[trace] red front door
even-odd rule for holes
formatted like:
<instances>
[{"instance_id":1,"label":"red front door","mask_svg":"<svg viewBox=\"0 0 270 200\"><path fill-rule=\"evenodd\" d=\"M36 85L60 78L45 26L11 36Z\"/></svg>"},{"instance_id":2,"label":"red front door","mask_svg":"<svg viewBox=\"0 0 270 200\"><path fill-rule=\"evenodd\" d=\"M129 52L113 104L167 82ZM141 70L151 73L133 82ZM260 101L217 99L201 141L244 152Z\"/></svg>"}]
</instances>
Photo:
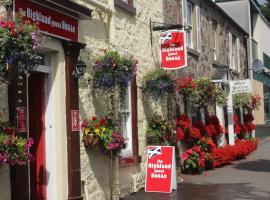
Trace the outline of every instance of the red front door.
<instances>
[{"instance_id":1,"label":"red front door","mask_svg":"<svg viewBox=\"0 0 270 200\"><path fill-rule=\"evenodd\" d=\"M29 131L30 137L34 139L34 145L31 151L35 158L34 162L31 163L30 170L30 178L31 200L46 200L46 170L45 139L45 95L44 90L45 74L39 73L34 73L30 75L28 87L29 111Z\"/></svg>"}]
</instances>

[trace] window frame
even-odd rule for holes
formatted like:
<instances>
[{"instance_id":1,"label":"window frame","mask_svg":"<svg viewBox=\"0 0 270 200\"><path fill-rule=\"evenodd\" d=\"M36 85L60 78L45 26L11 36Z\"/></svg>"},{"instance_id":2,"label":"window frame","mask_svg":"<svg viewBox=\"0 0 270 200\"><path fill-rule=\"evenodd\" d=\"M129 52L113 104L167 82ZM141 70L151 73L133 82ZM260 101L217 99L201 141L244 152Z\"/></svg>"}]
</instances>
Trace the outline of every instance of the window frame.
<instances>
[{"instance_id":1,"label":"window frame","mask_svg":"<svg viewBox=\"0 0 270 200\"><path fill-rule=\"evenodd\" d=\"M139 156L138 134L138 121L137 102L137 88L136 77L134 77L130 84L130 95L131 123L131 133L127 135L130 135L132 140L131 143L132 145L131 150L132 148L132 153L127 151L128 152L124 152L123 150L123 155L120 155L119 163L120 167L130 166L131 165L135 165L141 162L141 156Z\"/></svg>"},{"instance_id":2,"label":"window frame","mask_svg":"<svg viewBox=\"0 0 270 200\"><path fill-rule=\"evenodd\" d=\"M186 34L187 43L187 47L194 49L193 36L194 24L193 26L194 21L193 23L194 7L194 3L189 1L186 1L186 24L188 28L188 30ZM190 8L192 9L189 9Z\"/></svg>"},{"instance_id":3,"label":"window frame","mask_svg":"<svg viewBox=\"0 0 270 200\"><path fill-rule=\"evenodd\" d=\"M212 33L213 39L212 46L213 54L213 58L215 61L218 60L218 35L217 37L218 24L216 20L212 19Z\"/></svg>"},{"instance_id":4,"label":"window frame","mask_svg":"<svg viewBox=\"0 0 270 200\"><path fill-rule=\"evenodd\" d=\"M136 15L136 8L134 6L134 0L114 0L114 5L124 10L130 14L132 15Z\"/></svg>"}]
</instances>

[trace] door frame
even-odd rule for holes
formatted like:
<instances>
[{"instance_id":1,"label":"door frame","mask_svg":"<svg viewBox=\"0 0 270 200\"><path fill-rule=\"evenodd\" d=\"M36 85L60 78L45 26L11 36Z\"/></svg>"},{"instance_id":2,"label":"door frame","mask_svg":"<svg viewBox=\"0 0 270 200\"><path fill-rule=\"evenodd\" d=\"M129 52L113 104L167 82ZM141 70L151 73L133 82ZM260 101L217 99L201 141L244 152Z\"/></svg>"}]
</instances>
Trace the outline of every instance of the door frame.
<instances>
[{"instance_id":1,"label":"door frame","mask_svg":"<svg viewBox=\"0 0 270 200\"><path fill-rule=\"evenodd\" d=\"M35 70L36 72L40 72L44 74L44 98L45 96L44 103L45 125L45 162L47 174L46 175L46 198L52 200L56 199L56 159L55 154L56 148L55 150L56 144L55 146L56 141L55 134L55 117L54 113L55 109L55 90L53 82L54 69L53 54L46 52L41 52L42 55L44 55L44 63L38 66ZM29 137L29 115L28 86L28 82L29 74L27 77L27 94L28 130L28 139ZM31 181L30 165L28 165L29 199L31 194L30 192L31 188L30 179Z\"/></svg>"}]
</instances>

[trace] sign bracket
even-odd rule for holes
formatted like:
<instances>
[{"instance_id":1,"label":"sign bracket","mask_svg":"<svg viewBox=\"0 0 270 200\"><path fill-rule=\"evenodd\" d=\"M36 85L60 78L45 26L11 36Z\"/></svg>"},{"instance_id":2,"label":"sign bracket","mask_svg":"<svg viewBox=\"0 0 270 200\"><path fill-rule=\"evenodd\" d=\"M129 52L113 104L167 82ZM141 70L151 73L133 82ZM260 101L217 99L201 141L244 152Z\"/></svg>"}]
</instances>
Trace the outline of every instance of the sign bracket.
<instances>
[{"instance_id":1,"label":"sign bracket","mask_svg":"<svg viewBox=\"0 0 270 200\"><path fill-rule=\"evenodd\" d=\"M153 32L155 31L159 31L176 30L180 30L184 29L186 31L190 31L190 27L182 25L183 24L172 24L157 22L152 21L150 17L150 34L151 42L151 46L153 46Z\"/></svg>"}]
</instances>

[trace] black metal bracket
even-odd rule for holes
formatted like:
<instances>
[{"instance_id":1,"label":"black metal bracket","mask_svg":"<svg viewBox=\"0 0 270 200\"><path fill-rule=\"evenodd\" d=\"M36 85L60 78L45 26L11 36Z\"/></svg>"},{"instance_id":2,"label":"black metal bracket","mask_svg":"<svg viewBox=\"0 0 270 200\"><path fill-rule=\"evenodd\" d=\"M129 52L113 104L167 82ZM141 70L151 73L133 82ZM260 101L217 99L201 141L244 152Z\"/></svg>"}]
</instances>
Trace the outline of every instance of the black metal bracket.
<instances>
[{"instance_id":1,"label":"black metal bracket","mask_svg":"<svg viewBox=\"0 0 270 200\"><path fill-rule=\"evenodd\" d=\"M150 30L151 44L152 47L153 43L153 31L159 31L176 30L180 30L184 29L185 30L190 31L190 27L187 27L181 24L170 24L157 22L153 22L150 17Z\"/></svg>"}]
</instances>

